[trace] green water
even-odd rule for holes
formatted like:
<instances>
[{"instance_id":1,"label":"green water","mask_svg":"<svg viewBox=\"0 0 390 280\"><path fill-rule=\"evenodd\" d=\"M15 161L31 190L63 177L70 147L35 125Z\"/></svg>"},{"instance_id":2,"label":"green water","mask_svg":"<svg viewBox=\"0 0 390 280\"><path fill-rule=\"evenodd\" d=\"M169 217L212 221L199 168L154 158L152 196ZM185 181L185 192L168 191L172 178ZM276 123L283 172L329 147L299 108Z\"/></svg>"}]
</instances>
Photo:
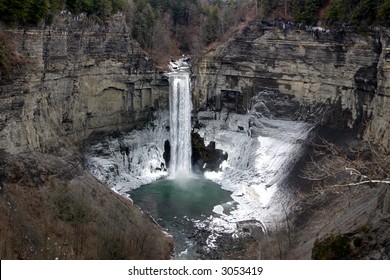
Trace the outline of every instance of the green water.
<instances>
[{"instance_id":1,"label":"green water","mask_svg":"<svg viewBox=\"0 0 390 280\"><path fill-rule=\"evenodd\" d=\"M225 204L232 201L231 193L223 189L217 184L204 179L194 178L175 180L168 179L160 180L129 192L131 199L144 211L150 214L161 226L169 231L173 236L175 240L176 250L177 254L187 249L186 258L195 258L196 242L193 237L196 233L194 221L201 221L212 215L217 215L213 211L214 206Z\"/></svg>"}]
</instances>

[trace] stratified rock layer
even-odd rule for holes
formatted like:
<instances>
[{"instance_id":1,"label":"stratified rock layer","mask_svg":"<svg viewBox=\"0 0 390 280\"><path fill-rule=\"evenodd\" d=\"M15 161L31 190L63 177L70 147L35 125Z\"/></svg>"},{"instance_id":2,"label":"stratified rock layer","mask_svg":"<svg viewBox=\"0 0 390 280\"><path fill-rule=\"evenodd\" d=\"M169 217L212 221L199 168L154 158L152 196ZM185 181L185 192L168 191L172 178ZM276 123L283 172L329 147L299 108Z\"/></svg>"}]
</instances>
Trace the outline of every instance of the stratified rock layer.
<instances>
[{"instance_id":1,"label":"stratified rock layer","mask_svg":"<svg viewBox=\"0 0 390 280\"><path fill-rule=\"evenodd\" d=\"M194 101L196 108L211 107L217 110L225 108L239 112L245 111L250 105L251 97L260 94L274 115L308 121L320 122L332 127L343 128L357 128L367 140L374 138L382 143L385 147L390 148L389 98L390 86L390 51L388 30L378 30L365 36L352 34L340 30L314 34L297 28L286 30L255 20L240 30L227 42L216 49L209 52L197 62Z\"/></svg>"},{"instance_id":2,"label":"stratified rock layer","mask_svg":"<svg viewBox=\"0 0 390 280\"><path fill-rule=\"evenodd\" d=\"M168 83L156 69L154 63L143 52L138 45L130 36L130 31L125 22L123 15L118 14L104 24L85 18L66 15L58 16L57 21L51 27L43 28L9 30L5 32L12 42L15 50L24 62L23 66L11 79L1 80L0 95L0 148L10 153L16 153L28 150L43 151L50 151L60 146L63 137L77 143L87 138L92 132L105 131L126 130L143 122L154 109L168 107Z\"/></svg>"},{"instance_id":3,"label":"stratified rock layer","mask_svg":"<svg viewBox=\"0 0 390 280\"><path fill-rule=\"evenodd\" d=\"M67 14L58 16L52 26L1 31L12 54L18 61L8 73L0 73L0 207L2 214L0 221L0 259L166 259L171 257L173 246L172 238L163 232L161 228L126 199L111 191L86 171L80 151L81 144L92 135L128 130L145 123L154 110L168 107L168 83L157 70L152 60L147 57L131 37L123 15L117 14L105 23L79 16Z\"/></svg>"}]
</instances>

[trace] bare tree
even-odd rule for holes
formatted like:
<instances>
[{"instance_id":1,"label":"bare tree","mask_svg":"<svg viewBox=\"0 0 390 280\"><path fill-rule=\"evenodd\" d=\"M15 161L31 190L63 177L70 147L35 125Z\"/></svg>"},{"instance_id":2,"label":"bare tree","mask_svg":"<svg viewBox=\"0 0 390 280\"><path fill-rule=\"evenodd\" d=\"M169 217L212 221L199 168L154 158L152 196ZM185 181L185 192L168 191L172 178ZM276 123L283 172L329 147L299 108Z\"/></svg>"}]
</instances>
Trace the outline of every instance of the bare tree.
<instances>
[{"instance_id":1,"label":"bare tree","mask_svg":"<svg viewBox=\"0 0 390 280\"><path fill-rule=\"evenodd\" d=\"M373 143L365 142L353 147L341 148L334 144L323 139L321 144L314 145L315 149L312 155L312 159L303 172L304 174L302 177L309 180L318 182L320 186L333 187L347 187L356 186L364 184L375 184L379 183L386 184L390 184L390 154L381 147Z\"/></svg>"}]
</instances>

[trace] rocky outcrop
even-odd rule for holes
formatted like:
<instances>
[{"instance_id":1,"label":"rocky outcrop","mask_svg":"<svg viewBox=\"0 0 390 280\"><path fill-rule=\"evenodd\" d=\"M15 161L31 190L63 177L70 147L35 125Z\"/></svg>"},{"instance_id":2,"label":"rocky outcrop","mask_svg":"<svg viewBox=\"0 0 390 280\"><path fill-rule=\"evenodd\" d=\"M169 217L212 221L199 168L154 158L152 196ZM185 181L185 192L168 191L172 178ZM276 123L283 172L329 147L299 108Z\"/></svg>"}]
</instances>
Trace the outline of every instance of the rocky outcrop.
<instances>
[{"instance_id":1,"label":"rocky outcrop","mask_svg":"<svg viewBox=\"0 0 390 280\"><path fill-rule=\"evenodd\" d=\"M126 24L124 15L117 14L104 24L85 17L66 15L61 16L49 27L6 30L6 35L12 41L15 51L25 63L12 79L2 80L0 90L0 148L12 153L31 150L47 152L59 147L63 138L78 143L87 138L92 132L105 131L125 130L142 123L153 109L168 107L168 83L156 69L153 61L146 56L135 41L130 36L130 31Z\"/></svg>"},{"instance_id":2,"label":"rocky outcrop","mask_svg":"<svg viewBox=\"0 0 390 280\"><path fill-rule=\"evenodd\" d=\"M216 142L212 141L206 146L203 138L196 132L192 132L191 135L192 150L191 157L191 161L192 171L203 174L206 171L216 171L216 172L221 170L220 166L223 161L227 160L228 154L224 151L220 149L216 149ZM171 150L170 144L167 139L164 144L164 150L163 157L168 168L170 164Z\"/></svg>"},{"instance_id":3,"label":"rocky outcrop","mask_svg":"<svg viewBox=\"0 0 390 280\"><path fill-rule=\"evenodd\" d=\"M192 166L195 172L201 172L202 174L206 171L220 171L220 166L223 161L227 160L228 154L220 149L216 149L215 141L210 141L210 143L206 146L203 138L197 133L193 132L191 135L192 145L192 156L191 160L192 162Z\"/></svg>"},{"instance_id":4,"label":"rocky outcrop","mask_svg":"<svg viewBox=\"0 0 390 280\"><path fill-rule=\"evenodd\" d=\"M195 67L194 102L196 107L201 109L207 106L218 110L226 108L240 112L250 108L250 99L260 93L268 103L267 107L272 109L275 116L318 122L340 128L357 128L362 131L363 126L369 124L364 136L368 139L375 138L389 148L389 97L389 47L388 43L390 36L388 30L379 30L366 35L349 34L341 30L319 33L314 33L296 28L286 30L255 20L246 26L227 42L199 59Z\"/></svg>"}]
</instances>

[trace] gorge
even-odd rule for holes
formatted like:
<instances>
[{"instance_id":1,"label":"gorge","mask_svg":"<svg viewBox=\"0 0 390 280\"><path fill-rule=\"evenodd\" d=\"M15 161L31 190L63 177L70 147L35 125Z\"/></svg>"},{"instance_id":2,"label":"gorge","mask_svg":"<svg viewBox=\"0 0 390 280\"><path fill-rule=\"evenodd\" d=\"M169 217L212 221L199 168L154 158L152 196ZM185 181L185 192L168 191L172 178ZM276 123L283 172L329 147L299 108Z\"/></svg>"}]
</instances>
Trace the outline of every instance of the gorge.
<instances>
[{"instance_id":1,"label":"gorge","mask_svg":"<svg viewBox=\"0 0 390 280\"><path fill-rule=\"evenodd\" d=\"M123 15L117 14L105 23L63 14L50 27L3 30L4 35L11 39L14 55L22 60L12 78L2 78L0 90L0 183L1 201L1 258L172 258L173 240L159 226L124 197L128 191L167 176L169 170L164 155L166 143L174 126L168 123L169 87L182 91L142 50L132 38ZM362 139L379 142L386 152L390 147L389 123L390 67L389 30L383 28L361 35L339 30L314 35L309 31L297 27L286 30L279 26L255 20L241 27L227 40L192 62L192 75L184 78L192 81L192 131L201 143L202 152L194 166L189 166L188 154L186 170L193 169L231 192L236 204L215 205L212 217L198 227L196 232L206 232L199 243L220 245L240 233L245 244L238 253L209 251L202 254L203 258L260 258L310 258L315 241L331 233L353 234L351 238L373 238L369 252L362 252L357 258L388 258L390 246L388 237L389 193L385 184L358 188L349 202L352 206L331 222L303 212L295 194L289 193L298 189L299 164L303 161L318 127L335 130L340 138L349 130ZM300 235L293 249L281 255L275 247L285 246L290 234ZM290 227L294 221L295 231L279 237L277 229ZM345 198L332 198L328 207L336 209ZM213 156L222 162L211 167L207 160ZM314 211L326 203L322 201L310 209ZM170 156L170 164L175 167L175 157ZM111 232L110 228L119 226L118 232ZM102 243L100 252L92 249ZM269 229L270 239L263 238ZM188 138L183 145L188 149ZM117 248L126 248L125 253Z\"/></svg>"}]
</instances>

